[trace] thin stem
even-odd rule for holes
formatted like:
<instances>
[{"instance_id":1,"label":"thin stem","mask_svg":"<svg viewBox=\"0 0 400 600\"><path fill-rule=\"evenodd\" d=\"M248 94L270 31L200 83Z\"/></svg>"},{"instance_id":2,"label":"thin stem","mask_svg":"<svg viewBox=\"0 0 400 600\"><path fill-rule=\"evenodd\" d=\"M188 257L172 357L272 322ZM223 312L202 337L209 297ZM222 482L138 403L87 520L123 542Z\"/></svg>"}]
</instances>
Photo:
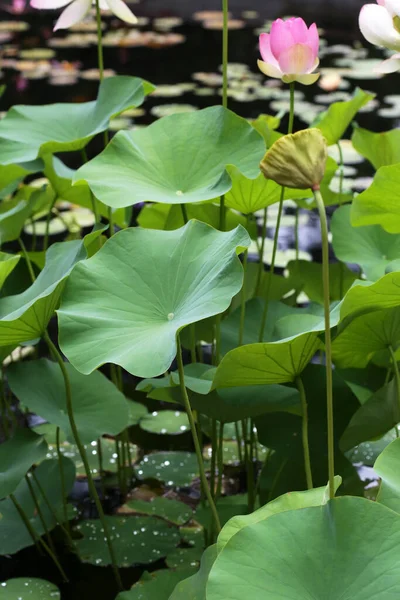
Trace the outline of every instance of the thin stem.
<instances>
[{"instance_id":1,"label":"thin stem","mask_svg":"<svg viewBox=\"0 0 400 600\"><path fill-rule=\"evenodd\" d=\"M254 431L254 426L252 420L250 420L250 436L248 441L247 464L247 477L248 509L249 513L254 512L255 498L254 466L253 453L255 440Z\"/></svg>"},{"instance_id":2,"label":"thin stem","mask_svg":"<svg viewBox=\"0 0 400 600\"><path fill-rule=\"evenodd\" d=\"M219 434L218 456L217 458L218 468L218 472L217 485L215 497L216 501L221 495L222 490L223 468L223 445L224 437L223 439L224 423L220 421Z\"/></svg>"},{"instance_id":3,"label":"thin stem","mask_svg":"<svg viewBox=\"0 0 400 600\"><path fill-rule=\"evenodd\" d=\"M240 432L239 424L236 420L235 423L235 432L237 443L238 453L238 457L239 463L242 463L243 458L242 457L242 440Z\"/></svg>"},{"instance_id":4,"label":"thin stem","mask_svg":"<svg viewBox=\"0 0 400 600\"><path fill-rule=\"evenodd\" d=\"M100 437L97 441L97 452L99 468L99 477L101 490L103 498L105 498L105 489L103 477L103 457L101 439Z\"/></svg>"},{"instance_id":5,"label":"thin stem","mask_svg":"<svg viewBox=\"0 0 400 600\"><path fill-rule=\"evenodd\" d=\"M222 46L222 66L223 80L222 99L222 103L223 107L227 108L228 102L228 37L229 33L228 26L228 0L222 0L223 16L223 23Z\"/></svg>"},{"instance_id":6,"label":"thin stem","mask_svg":"<svg viewBox=\"0 0 400 600\"><path fill-rule=\"evenodd\" d=\"M389 349L392 361L393 369L396 382L397 393L399 408L400 411L400 375L398 365L393 347L390 344Z\"/></svg>"},{"instance_id":7,"label":"thin stem","mask_svg":"<svg viewBox=\"0 0 400 600\"><path fill-rule=\"evenodd\" d=\"M200 446L189 398L186 390L184 378L184 372L182 356L182 351L180 339L178 333L177 338L177 358L181 392L184 404L187 414L190 426L198 462L201 483L202 483L213 517L217 533L219 533L221 529L218 513L213 499L210 490L206 476L202 455L202 451Z\"/></svg>"},{"instance_id":8,"label":"thin stem","mask_svg":"<svg viewBox=\"0 0 400 600\"><path fill-rule=\"evenodd\" d=\"M38 543L41 544L54 563L58 569L62 577L64 582L68 582L69 580L57 558L54 554L51 549L41 537L37 533L34 529L29 520L23 509L15 497L14 494L10 494L10 497L24 524L35 545Z\"/></svg>"},{"instance_id":9,"label":"thin stem","mask_svg":"<svg viewBox=\"0 0 400 600\"><path fill-rule=\"evenodd\" d=\"M37 239L36 228L36 223L34 219L32 218L31 217L30 221L32 229L32 234L31 251L34 252L36 248Z\"/></svg>"},{"instance_id":10,"label":"thin stem","mask_svg":"<svg viewBox=\"0 0 400 600\"><path fill-rule=\"evenodd\" d=\"M266 207L263 214L263 221L261 237L261 243L259 255L259 260L257 278L257 283L255 289L255 296L259 295L261 290L262 276L264 269L264 264L263 259L264 253L265 243L267 232L267 220L268 208Z\"/></svg>"},{"instance_id":11,"label":"thin stem","mask_svg":"<svg viewBox=\"0 0 400 600\"><path fill-rule=\"evenodd\" d=\"M60 476L61 491L62 495L63 509L64 519L69 536L71 535L68 515L67 496L66 488L65 475L63 461L63 457L61 452L60 439L60 429L61 428L57 427L56 432L56 449L57 453Z\"/></svg>"},{"instance_id":12,"label":"thin stem","mask_svg":"<svg viewBox=\"0 0 400 600\"><path fill-rule=\"evenodd\" d=\"M63 376L65 388L67 412L72 433L80 454L85 469L89 490L96 506L103 529L111 560L116 581L120 589L123 589L122 581L120 576L114 551L105 515L97 492L84 446L81 441L73 412L71 386L70 381L66 367L62 357L59 351L50 338L47 332L44 333L44 338L51 352L57 361L60 367Z\"/></svg>"},{"instance_id":13,"label":"thin stem","mask_svg":"<svg viewBox=\"0 0 400 600\"><path fill-rule=\"evenodd\" d=\"M307 486L307 489L312 489L313 485L311 465L310 456L308 434L308 409L306 395L304 386L302 380L299 375L296 379L296 383L300 396L302 411L302 439L304 458L304 462Z\"/></svg>"},{"instance_id":14,"label":"thin stem","mask_svg":"<svg viewBox=\"0 0 400 600\"><path fill-rule=\"evenodd\" d=\"M247 293L246 284L248 256L248 249L246 248L243 253L243 259L242 263L243 267L243 282L241 292L241 312L240 316L239 339L238 344L240 347L243 343L244 332L246 309L246 301ZM246 229L249 229L250 221L250 216L251 215L247 214L246 219Z\"/></svg>"},{"instance_id":15,"label":"thin stem","mask_svg":"<svg viewBox=\"0 0 400 600\"><path fill-rule=\"evenodd\" d=\"M283 205L285 192L285 188L282 186L279 204L278 213L274 237L273 248L270 267L265 298L265 303L261 323L258 342L262 342L264 337L264 332L267 319L269 298L273 275L274 275L276 255L278 246L279 231L283 209ZM288 134L293 133L294 115L294 102L295 98L294 93L295 89L294 82L290 84L290 106L289 115Z\"/></svg>"},{"instance_id":16,"label":"thin stem","mask_svg":"<svg viewBox=\"0 0 400 600\"><path fill-rule=\"evenodd\" d=\"M265 327L267 319L269 303L269 297L273 278L275 269L275 265L276 257L278 246L278 241L280 225L283 209L284 196L285 192L285 188L281 187L281 193L279 203L278 213L274 237L272 254L266 289L265 300L261 322L258 341L262 342L264 338Z\"/></svg>"},{"instance_id":17,"label":"thin stem","mask_svg":"<svg viewBox=\"0 0 400 600\"><path fill-rule=\"evenodd\" d=\"M314 196L319 214L321 227L322 249L323 290L324 297L325 335L326 378L327 402L328 449L329 492L331 500L334 498L335 491L334 486L334 430L333 407L332 357L330 321L330 307L329 254L328 228L325 208L322 196L319 190L314 190Z\"/></svg>"},{"instance_id":18,"label":"thin stem","mask_svg":"<svg viewBox=\"0 0 400 600\"><path fill-rule=\"evenodd\" d=\"M74 547L74 543L71 536L69 531L64 527L61 521L55 511L53 507L48 499L46 494L39 480L36 476L34 471L32 471L32 476L35 483L49 511L52 515L55 521L60 527L63 532L67 538L69 543L72 548ZM69 524L68 518L67 523Z\"/></svg>"},{"instance_id":19,"label":"thin stem","mask_svg":"<svg viewBox=\"0 0 400 600\"><path fill-rule=\"evenodd\" d=\"M9 437L10 433L10 426L8 416L8 405L7 398L5 393L4 380L4 372L2 367L1 370L0 391L1 413L0 411L1 416L1 420L0 420L6 441Z\"/></svg>"},{"instance_id":20,"label":"thin stem","mask_svg":"<svg viewBox=\"0 0 400 600\"><path fill-rule=\"evenodd\" d=\"M35 282L36 277L35 276L31 261L28 254L27 250L23 241L21 238L18 238L18 242L21 248L24 259L25 259L32 283Z\"/></svg>"},{"instance_id":21,"label":"thin stem","mask_svg":"<svg viewBox=\"0 0 400 600\"><path fill-rule=\"evenodd\" d=\"M25 474L25 480L28 486L30 494L34 503L36 511L38 515L44 531L48 542L49 546L55 555L56 555L55 549L53 543L49 530L42 511L36 494L31 481L29 474Z\"/></svg>"},{"instance_id":22,"label":"thin stem","mask_svg":"<svg viewBox=\"0 0 400 600\"><path fill-rule=\"evenodd\" d=\"M339 167L340 171L339 180L339 205L341 205L342 201L343 188L344 170L344 159L341 145L339 140L337 146L339 154ZM344 274L345 269L344 264L340 261L339 276L339 286L340 296L342 299L344 292L344 278L345 272Z\"/></svg>"},{"instance_id":23,"label":"thin stem","mask_svg":"<svg viewBox=\"0 0 400 600\"><path fill-rule=\"evenodd\" d=\"M188 219L187 210L185 204L180 204L182 215L184 223L185 225L188 221Z\"/></svg>"},{"instance_id":24,"label":"thin stem","mask_svg":"<svg viewBox=\"0 0 400 600\"><path fill-rule=\"evenodd\" d=\"M46 251L48 247L49 235L50 224L52 213L58 197L56 194L49 208L49 210L46 217L46 223L45 234L43 244L43 250Z\"/></svg>"},{"instance_id":25,"label":"thin stem","mask_svg":"<svg viewBox=\"0 0 400 600\"><path fill-rule=\"evenodd\" d=\"M299 259L299 208L300 207L296 206L295 213L295 259L297 263Z\"/></svg>"},{"instance_id":26,"label":"thin stem","mask_svg":"<svg viewBox=\"0 0 400 600\"><path fill-rule=\"evenodd\" d=\"M220 202L219 221L219 228L221 231L225 231L226 227L226 212L225 201L225 197L223 194L220 198Z\"/></svg>"},{"instance_id":27,"label":"thin stem","mask_svg":"<svg viewBox=\"0 0 400 600\"><path fill-rule=\"evenodd\" d=\"M214 498L215 490L216 466L217 462L217 451L218 447L217 428L217 421L213 418L211 421L211 450L212 450L211 454L210 475L210 484L211 494Z\"/></svg>"},{"instance_id":28,"label":"thin stem","mask_svg":"<svg viewBox=\"0 0 400 600\"><path fill-rule=\"evenodd\" d=\"M114 235L115 231L113 215L112 207L108 207L107 216L108 214L109 228L109 237L111 237Z\"/></svg>"}]
</instances>

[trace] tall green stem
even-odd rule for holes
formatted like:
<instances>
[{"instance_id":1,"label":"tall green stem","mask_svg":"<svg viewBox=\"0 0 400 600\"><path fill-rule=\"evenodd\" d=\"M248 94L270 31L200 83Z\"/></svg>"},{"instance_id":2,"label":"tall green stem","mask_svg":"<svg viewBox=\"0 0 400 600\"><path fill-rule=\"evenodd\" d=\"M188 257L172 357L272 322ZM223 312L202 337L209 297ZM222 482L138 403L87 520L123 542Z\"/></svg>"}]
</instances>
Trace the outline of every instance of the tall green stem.
<instances>
[{"instance_id":1,"label":"tall green stem","mask_svg":"<svg viewBox=\"0 0 400 600\"><path fill-rule=\"evenodd\" d=\"M213 498L215 494L215 483L216 473L217 459L218 443L217 426L217 422L215 418L211 418L211 453L210 476L210 484L211 494Z\"/></svg>"},{"instance_id":2,"label":"tall green stem","mask_svg":"<svg viewBox=\"0 0 400 600\"><path fill-rule=\"evenodd\" d=\"M201 482L213 516L216 531L219 533L221 528L219 517L210 489L206 476L201 449L198 437L195 423L190 403L185 384L183 363L182 356L182 351L180 339L178 333L177 338L177 358L180 386L183 401L188 418L191 430L194 445L197 458Z\"/></svg>"},{"instance_id":3,"label":"tall green stem","mask_svg":"<svg viewBox=\"0 0 400 600\"><path fill-rule=\"evenodd\" d=\"M262 342L264 337L264 332L267 319L269 298L272 281L275 269L276 254L277 252L280 225L283 209L283 205L285 192L285 188L282 186L279 204L278 213L274 237L272 254L265 298L265 303L262 316L259 334L259 342ZM295 92L294 83L290 83L290 106L289 115L288 134L293 133L294 115L294 90Z\"/></svg>"},{"instance_id":4,"label":"tall green stem","mask_svg":"<svg viewBox=\"0 0 400 600\"><path fill-rule=\"evenodd\" d=\"M217 501L221 495L222 489L223 467L223 443L224 439L223 435L224 429L224 424L221 420L219 430L218 458L217 456L218 470L217 487L215 497Z\"/></svg>"},{"instance_id":5,"label":"tall green stem","mask_svg":"<svg viewBox=\"0 0 400 600\"><path fill-rule=\"evenodd\" d=\"M243 283L241 291L241 312L240 317L239 338L238 345L240 346L243 344L244 330L245 323L246 305L247 290L246 287L247 270L248 256L248 249L246 248L243 254ZM250 221L249 215L247 215L246 227L248 230Z\"/></svg>"},{"instance_id":6,"label":"tall green stem","mask_svg":"<svg viewBox=\"0 0 400 600\"><path fill-rule=\"evenodd\" d=\"M28 253L22 239L18 237L18 241L22 251L22 253L26 262L29 273L32 283L34 282L36 278L34 272L31 261L29 257Z\"/></svg>"},{"instance_id":7,"label":"tall green stem","mask_svg":"<svg viewBox=\"0 0 400 600\"><path fill-rule=\"evenodd\" d=\"M295 213L295 259L297 263L299 259L299 208L300 207L296 206Z\"/></svg>"},{"instance_id":8,"label":"tall green stem","mask_svg":"<svg viewBox=\"0 0 400 600\"><path fill-rule=\"evenodd\" d=\"M15 494L10 494L10 498L14 505L30 536L35 544L41 544L54 563L58 569L65 583L69 581L69 580L57 558L54 554L51 549L41 537L37 533L31 524L26 514L14 495Z\"/></svg>"},{"instance_id":9,"label":"tall green stem","mask_svg":"<svg viewBox=\"0 0 400 600\"><path fill-rule=\"evenodd\" d=\"M70 534L70 528L68 515L67 498L65 475L63 461L63 457L61 452L60 439L60 427L57 427L56 432L56 449L57 453L60 476L60 480L62 497L63 509L64 519L69 536Z\"/></svg>"},{"instance_id":10,"label":"tall green stem","mask_svg":"<svg viewBox=\"0 0 400 600\"><path fill-rule=\"evenodd\" d=\"M66 367L62 357L59 351L50 338L47 332L44 333L44 338L52 354L55 358L59 365L63 376L65 388L67 412L72 433L80 454L85 470L90 493L95 503L103 529L110 556L115 578L119 588L123 589L122 581L120 576L114 551L105 515L95 486L87 456L84 446L80 438L73 411L71 387L70 381Z\"/></svg>"},{"instance_id":11,"label":"tall green stem","mask_svg":"<svg viewBox=\"0 0 400 600\"><path fill-rule=\"evenodd\" d=\"M343 188L344 172L344 160L343 153L340 141L338 141L337 145L339 156L339 167L340 171L339 180L339 205L341 205L342 201ZM344 284L345 268L344 264L340 261L339 278L339 284L340 298L342 298L344 294Z\"/></svg>"},{"instance_id":12,"label":"tall green stem","mask_svg":"<svg viewBox=\"0 0 400 600\"><path fill-rule=\"evenodd\" d=\"M314 196L320 218L322 245L322 260L323 282L324 306L325 328L325 349L326 371L327 422L328 434L328 461L329 483L329 491L330 499L334 498L335 491L334 484L334 428L333 405L332 357L331 331L330 328L330 292L329 269L329 251L328 228L324 202L319 189L315 189Z\"/></svg>"},{"instance_id":13,"label":"tall green stem","mask_svg":"<svg viewBox=\"0 0 400 600\"><path fill-rule=\"evenodd\" d=\"M99 74L100 82L102 82L104 77L104 61L103 56L102 33L102 24L101 19L100 4L99 0L96 0L95 4L96 8L97 37L98 62Z\"/></svg>"},{"instance_id":14,"label":"tall green stem","mask_svg":"<svg viewBox=\"0 0 400 600\"><path fill-rule=\"evenodd\" d=\"M397 394L399 410L400 410L400 375L398 365L393 347L390 344L389 349L391 356L394 374L396 382Z\"/></svg>"},{"instance_id":15,"label":"tall green stem","mask_svg":"<svg viewBox=\"0 0 400 600\"><path fill-rule=\"evenodd\" d=\"M261 237L261 243L259 255L258 271L257 276L257 281L255 289L255 296L259 295L261 291L262 276L264 269L264 264L263 259L264 253L265 243L267 232L267 221L268 209L266 206L263 213L263 221Z\"/></svg>"},{"instance_id":16,"label":"tall green stem","mask_svg":"<svg viewBox=\"0 0 400 600\"><path fill-rule=\"evenodd\" d=\"M302 439L304 458L304 462L307 486L308 489L312 489L313 485L311 465L310 456L309 446L308 431L308 409L306 396L304 386L302 380L299 375L296 379L296 383L300 396L302 411Z\"/></svg>"},{"instance_id":17,"label":"tall green stem","mask_svg":"<svg viewBox=\"0 0 400 600\"><path fill-rule=\"evenodd\" d=\"M227 108L228 102L228 38L229 34L228 25L228 15L229 9L228 4L228 0L222 0L223 16L223 25L222 48L222 66L223 80L222 99L222 103L223 107Z\"/></svg>"},{"instance_id":18,"label":"tall green stem","mask_svg":"<svg viewBox=\"0 0 400 600\"><path fill-rule=\"evenodd\" d=\"M56 554L52 539L46 522L43 513L41 509L40 504L32 484L30 480L30 474L25 474L25 480L28 486L31 497L35 506L35 508L44 531L50 548L56 557Z\"/></svg>"}]
</instances>

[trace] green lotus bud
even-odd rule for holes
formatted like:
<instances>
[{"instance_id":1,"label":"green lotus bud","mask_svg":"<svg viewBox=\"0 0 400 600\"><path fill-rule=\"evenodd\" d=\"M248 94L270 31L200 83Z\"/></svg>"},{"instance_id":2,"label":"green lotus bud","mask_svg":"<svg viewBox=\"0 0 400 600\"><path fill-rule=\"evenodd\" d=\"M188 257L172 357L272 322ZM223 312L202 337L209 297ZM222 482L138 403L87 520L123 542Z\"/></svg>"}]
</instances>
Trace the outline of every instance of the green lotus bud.
<instances>
[{"instance_id":1,"label":"green lotus bud","mask_svg":"<svg viewBox=\"0 0 400 600\"><path fill-rule=\"evenodd\" d=\"M312 128L284 136L275 142L265 155L260 164L260 168L266 178L271 179L282 186L291 188L310 189L318 189L324 175L327 157L327 143L320 130Z\"/></svg>"}]
</instances>

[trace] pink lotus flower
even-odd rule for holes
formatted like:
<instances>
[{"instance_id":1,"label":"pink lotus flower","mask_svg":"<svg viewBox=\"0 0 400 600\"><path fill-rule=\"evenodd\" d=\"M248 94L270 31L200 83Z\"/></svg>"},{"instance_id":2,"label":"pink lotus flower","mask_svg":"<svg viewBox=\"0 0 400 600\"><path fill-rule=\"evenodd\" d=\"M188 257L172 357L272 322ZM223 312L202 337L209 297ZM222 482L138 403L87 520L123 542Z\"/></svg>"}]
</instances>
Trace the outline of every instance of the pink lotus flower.
<instances>
[{"instance_id":1,"label":"pink lotus flower","mask_svg":"<svg viewBox=\"0 0 400 600\"><path fill-rule=\"evenodd\" d=\"M285 21L278 19L272 23L270 34L264 33L260 34L260 52L263 60L258 60L258 66L262 72L268 76L281 79L286 83L297 81L305 85L310 85L319 79L319 73L312 73L319 65L318 53L319 47L319 36L315 22L309 29L302 18L290 18Z\"/></svg>"},{"instance_id":2,"label":"pink lotus flower","mask_svg":"<svg viewBox=\"0 0 400 600\"><path fill-rule=\"evenodd\" d=\"M62 13L54 27L54 31L68 28L83 20L89 11L92 5L92 0L31 0L30 4L33 8L42 9L54 9L67 7ZM137 19L128 7L123 0L100 0L100 8L104 10L111 10L117 17L126 22L132 24L137 23Z\"/></svg>"},{"instance_id":3,"label":"pink lotus flower","mask_svg":"<svg viewBox=\"0 0 400 600\"><path fill-rule=\"evenodd\" d=\"M359 25L361 32L367 41L375 45L384 47L396 51L400 51L400 4L399 0L377 0L378 4L367 4L362 7L359 17ZM375 70L381 73L391 73L400 70L400 53L397 53L381 63Z\"/></svg>"}]
</instances>

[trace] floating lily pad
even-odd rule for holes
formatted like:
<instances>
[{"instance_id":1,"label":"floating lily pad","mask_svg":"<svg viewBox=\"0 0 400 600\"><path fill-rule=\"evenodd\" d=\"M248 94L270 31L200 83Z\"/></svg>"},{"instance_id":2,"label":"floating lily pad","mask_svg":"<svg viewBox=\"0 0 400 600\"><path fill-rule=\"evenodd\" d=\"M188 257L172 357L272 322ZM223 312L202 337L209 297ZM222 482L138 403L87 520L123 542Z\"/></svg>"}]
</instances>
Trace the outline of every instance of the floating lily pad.
<instances>
[{"instance_id":1,"label":"floating lily pad","mask_svg":"<svg viewBox=\"0 0 400 600\"><path fill-rule=\"evenodd\" d=\"M128 567L134 564L149 564L155 562L164 557L176 547L179 542L180 537L177 529L169 526L165 521L152 517L139 517L105 516L110 533L111 540L114 541L114 550L118 567ZM80 560L98 566L106 566L110 564L110 556L107 546L104 542L104 532L100 520L85 520L76 526L76 530L84 537L75 541Z\"/></svg>"},{"instance_id":2,"label":"floating lily pad","mask_svg":"<svg viewBox=\"0 0 400 600\"><path fill-rule=\"evenodd\" d=\"M54 584L42 579L34 578L26 578L22 577L7 580L0 583L0 600L59 600L61 597L58 587Z\"/></svg>"},{"instance_id":3,"label":"floating lily pad","mask_svg":"<svg viewBox=\"0 0 400 600\"><path fill-rule=\"evenodd\" d=\"M241 287L243 271L235 249L245 247L249 242L247 233L241 226L230 232L221 232L192 219L183 228L169 232L131 228L115 234L88 262L87 268L77 264L64 292L62 304L58 312L61 348L71 362L80 372L88 374L106 362L119 364L129 372L141 377L153 377L164 373L170 366L176 354L176 333L187 325L214 315L225 310ZM131 261L130 256L136 256L139 260Z\"/></svg>"},{"instance_id":4,"label":"floating lily pad","mask_svg":"<svg viewBox=\"0 0 400 600\"><path fill-rule=\"evenodd\" d=\"M150 501L138 500L129 500L121 507L120 512L127 514L134 514L136 513L159 517L176 525L182 525L191 519L193 515L192 509L184 503L176 500L165 497L156 497Z\"/></svg>"},{"instance_id":5,"label":"floating lily pad","mask_svg":"<svg viewBox=\"0 0 400 600\"><path fill-rule=\"evenodd\" d=\"M149 413L140 420L140 427L143 429L152 433L167 435L175 435L184 433L190 430L189 422L186 413L178 411L166 410L156 411Z\"/></svg>"},{"instance_id":6,"label":"floating lily pad","mask_svg":"<svg viewBox=\"0 0 400 600\"><path fill-rule=\"evenodd\" d=\"M166 565L170 568L177 568L198 567L203 553L203 548L193 547L195 548L177 548L172 552L167 555L166 560Z\"/></svg>"},{"instance_id":7,"label":"floating lily pad","mask_svg":"<svg viewBox=\"0 0 400 600\"><path fill-rule=\"evenodd\" d=\"M217 548L215 544L208 548L203 555L199 571L197 573L178 583L169 599L170 600L205 600L206 588L209 573L217 555Z\"/></svg>"},{"instance_id":8,"label":"floating lily pad","mask_svg":"<svg viewBox=\"0 0 400 600\"><path fill-rule=\"evenodd\" d=\"M97 100L92 102L56 104L39 106L14 106L0 123L0 137L1 141L0 164L4 165L29 161L36 159L39 154L78 150L82 148L91 140L93 136L107 129L111 117L115 116L133 106L138 106L143 103L146 94L150 93L153 87L142 79L125 76L119 76L105 79L100 86Z\"/></svg>"},{"instance_id":9,"label":"floating lily pad","mask_svg":"<svg viewBox=\"0 0 400 600\"><path fill-rule=\"evenodd\" d=\"M198 477L198 465L195 453L185 452L157 452L145 456L135 469L137 475L139 479L153 478L164 482L168 486L189 487L194 478Z\"/></svg>"},{"instance_id":10,"label":"floating lily pad","mask_svg":"<svg viewBox=\"0 0 400 600\"><path fill-rule=\"evenodd\" d=\"M260 135L243 119L222 107L212 107L194 113L173 115L157 121L148 127L130 132L118 132L103 153L80 168L75 177L75 183L87 182L97 198L109 206L117 208L148 201L176 204L195 202L213 199L227 192L233 186L226 169L227 165L235 165L246 177L254 178L259 175L258 164L265 151L265 145Z\"/></svg>"}]
</instances>

